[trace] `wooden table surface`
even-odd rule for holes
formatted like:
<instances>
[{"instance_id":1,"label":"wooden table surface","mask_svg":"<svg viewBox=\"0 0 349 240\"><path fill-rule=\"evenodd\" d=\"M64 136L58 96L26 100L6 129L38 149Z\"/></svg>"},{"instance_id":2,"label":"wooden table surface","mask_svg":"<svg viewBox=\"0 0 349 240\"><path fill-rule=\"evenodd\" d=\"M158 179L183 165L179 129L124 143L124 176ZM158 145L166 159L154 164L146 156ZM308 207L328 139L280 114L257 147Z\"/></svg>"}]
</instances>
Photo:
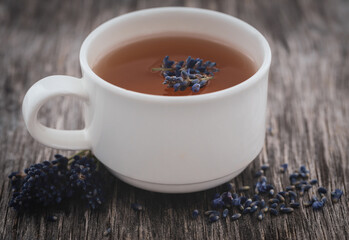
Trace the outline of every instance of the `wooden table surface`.
<instances>
[{"instance_id":1,"label":"wooden table surface","mask_svg":"<svg viewBox=\"0 0 349 240\"><path fill-rule=\"evenodd\" d=\"M344 0L326 1L279 1L189 0L121 0L117 1L95 0L51 0L47 1L37 0L24 1L2 0L0 4L0 143L0 235L2 239L284 239L349 239L349 168L349 1ZM291 214L272 217L268 214L261 223L253 216L245 216L238 221L221 220L211 225L202 214L196 221L190 218L191 211L196 208L202 211L209 209L213 193L223 190L218 188L196 193L175 195L154 193L134 188L107 174L107 201L100 210L94 211L87 209L77 200L61 206L42 209L33 213L17 214L9 207L10 187L7 175L12 171L21 170L30 164L52 158L55 153L72 154L46 147L33 140L26 130L21 113L21 105L24 95L30 86L43 77L54 74L81 75L78 59L80 45L89 32L108 19L131 11L158 6L188 6L212 9L233 15L253 25L265 35L271 46L273 57L270 74L267 117L267 132L264 149L244 172L232 181L236 186L251 185L257 180L253 176L263 162L272 166L265 174L279 190L288 183L287 175L279 174L279 164L289 163L289 169L296 169L303 163L311 170L311 178L317 178L321 185L331 190L339 188L344 190L344 195L338 204L329 203L319 212L303 207ZM47 103L40 113L40 120L47 125L61 129L76 129L83 126L79 102L72 98L58 98ZM130 204L137 201L145 207L145 211L137 213L130 208ZM48 215L58 216L58 222L45 221ZM107 228L111 228L110 236L104 237L103 233ZM314 194L315 186L308 195Z\"/></svg>"}]
</instances>

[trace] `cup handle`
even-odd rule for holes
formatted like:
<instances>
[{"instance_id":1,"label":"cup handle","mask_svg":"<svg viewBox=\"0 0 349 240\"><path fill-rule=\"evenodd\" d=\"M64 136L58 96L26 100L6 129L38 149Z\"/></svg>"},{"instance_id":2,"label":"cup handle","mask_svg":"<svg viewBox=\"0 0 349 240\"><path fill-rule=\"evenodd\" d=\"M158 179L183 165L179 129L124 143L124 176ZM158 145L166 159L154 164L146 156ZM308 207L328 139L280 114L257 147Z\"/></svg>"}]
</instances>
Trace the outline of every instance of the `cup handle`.
<instances>
[{"instance_id":1,"label":"cup handle","mask_svg":"<svg viewBox=\"0 0 349 240\"><path fill-rule=\"evenodd\" d=\"M26 94L23 101L22 110L24 121L29 132L35 139L45 145L55 148L70 150L90 149L91 147L86 128L79 130L59 130L47 127L43 125L38 121L37 116L38 112L45 102L57 96L66 96L70 95L77 96L88 103L88 94L84 89L83 80L73 77L61 75L54 75L42 79L33 85Z\"/></svg>"}]
</instances>

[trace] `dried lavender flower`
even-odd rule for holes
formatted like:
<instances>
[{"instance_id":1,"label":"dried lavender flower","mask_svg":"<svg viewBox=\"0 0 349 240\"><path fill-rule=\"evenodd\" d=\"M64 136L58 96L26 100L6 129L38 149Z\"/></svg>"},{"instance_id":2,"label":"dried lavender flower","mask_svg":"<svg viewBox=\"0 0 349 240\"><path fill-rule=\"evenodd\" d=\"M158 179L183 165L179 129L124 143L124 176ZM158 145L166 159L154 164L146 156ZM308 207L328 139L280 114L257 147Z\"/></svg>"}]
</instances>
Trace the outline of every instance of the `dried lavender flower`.
<instances>
[{"instance_id":1,"label":"dried lavender flower","mask_svg":"<svg viewBox=\"0 0 349 240\"><path fill-rule=\"evenodd\" d=\"M153 68L152 71L160 71L165 79L163 84L168 85L169 88L173 88L175 92L179 90L184 91L187 87L191 87L191 90L196 93L203 87L213 78L214 74L218 69L215 62L208 61L204 62L202 59L198 58L194 59L189 56L185 61L180 61L176 62L169 60L169 56L166 56L163 60L163 65L159 68Z\"/></svg>"}]
</instances>

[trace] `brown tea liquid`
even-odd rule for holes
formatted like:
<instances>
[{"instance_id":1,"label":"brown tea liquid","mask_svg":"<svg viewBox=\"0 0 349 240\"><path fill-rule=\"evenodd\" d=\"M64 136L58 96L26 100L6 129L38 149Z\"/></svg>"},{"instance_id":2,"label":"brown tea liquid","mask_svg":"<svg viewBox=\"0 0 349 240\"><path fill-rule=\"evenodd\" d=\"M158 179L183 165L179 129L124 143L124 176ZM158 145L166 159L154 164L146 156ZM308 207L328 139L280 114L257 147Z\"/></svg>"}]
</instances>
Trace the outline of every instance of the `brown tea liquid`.
<instances>
[{"instance_id":1,"label":"brown tea liquid","mask_svg":"<svg viewBox=\"0 0 349 240\"><path fill-rule=\"evenodd\" d=\"M141 40L117 49L111 52L100 60L92 70L100 77L106 81L119 87L137 92L157 95L176 96L194 95L214 92L228 88L238 84L246 80L253 75L256 71L255 65L251 59L237 50L210 40L192 37L170 36L172 37L159 37ZM198 93L193 93L190 86L184 91L180 91L174 92L174 89L162 84L164 79L160 72L154 72L150 69L161 67L163 59L167 54L171 60L177 61L184 60L189 56L193 58L200 58L205 61L209 60L217 63L218 72L214 76Z\"/></svg>"}]
</instances>

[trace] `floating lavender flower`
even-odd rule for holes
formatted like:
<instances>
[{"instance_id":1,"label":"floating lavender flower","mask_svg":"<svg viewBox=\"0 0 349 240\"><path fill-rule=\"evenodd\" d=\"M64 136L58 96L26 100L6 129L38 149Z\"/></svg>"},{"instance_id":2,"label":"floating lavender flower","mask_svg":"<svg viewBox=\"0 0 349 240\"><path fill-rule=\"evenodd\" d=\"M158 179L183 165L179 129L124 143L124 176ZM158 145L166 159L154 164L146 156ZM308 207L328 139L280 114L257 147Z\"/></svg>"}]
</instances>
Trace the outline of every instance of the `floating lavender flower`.
<instances>
[{"instance_id":1,"label":"floating lavender flower","mask_svg":"<svg viewBox=\"0 0 349 240\"><path fill-rule=\"evenodd\" d=\"M203 62L203 60L199 58L194 59L189 56L185 61L180 61L176 62L169 60L169 56L166 56L163 60L163 65L159 68L153 68L152 71L160 71L165 79L163 83L164 84L168 85L168 87L173 88L175 92L179 90L184 91L187 87L191 87L191 90L196 93L197 92L208 83L209 80L213 78L215 72L217 72L216 63L209 61Z\"/></svg>"}]
</instances>

